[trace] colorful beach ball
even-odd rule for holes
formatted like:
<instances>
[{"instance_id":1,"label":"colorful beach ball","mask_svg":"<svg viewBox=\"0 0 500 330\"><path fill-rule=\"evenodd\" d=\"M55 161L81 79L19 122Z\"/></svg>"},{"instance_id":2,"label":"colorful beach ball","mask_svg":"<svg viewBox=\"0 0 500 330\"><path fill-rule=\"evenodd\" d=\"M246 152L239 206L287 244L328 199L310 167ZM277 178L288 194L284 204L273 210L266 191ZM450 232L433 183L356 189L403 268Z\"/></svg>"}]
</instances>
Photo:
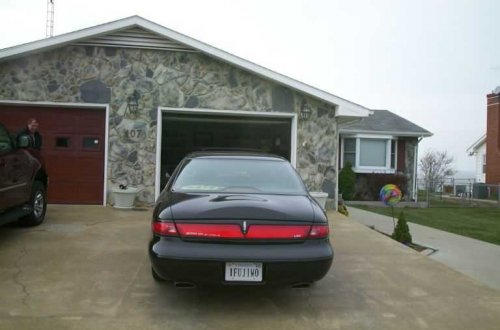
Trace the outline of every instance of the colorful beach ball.
<instances>
[{"instance_id":1,"label":"colorful beach ball","mask_svg":"<svg viewBox=\"0 0 500 330\"><path fill-rule=\"evenodd\" d=\"M388 184L384 186L383 186L381 190L380 191L380 199L385 205L392 206L396 205L401 199L402 195L401 191L396 185L392 184Z\"/></svg>"}]
</instances>

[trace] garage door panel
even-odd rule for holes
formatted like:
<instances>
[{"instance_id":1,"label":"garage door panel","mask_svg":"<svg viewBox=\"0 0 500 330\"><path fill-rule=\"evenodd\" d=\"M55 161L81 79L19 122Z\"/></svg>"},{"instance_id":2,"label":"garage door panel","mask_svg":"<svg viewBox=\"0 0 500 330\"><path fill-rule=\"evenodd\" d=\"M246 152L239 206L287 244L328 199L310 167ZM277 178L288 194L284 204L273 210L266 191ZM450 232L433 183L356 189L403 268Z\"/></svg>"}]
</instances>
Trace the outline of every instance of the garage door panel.
<instances>
[{"instance_id":1,"label":"garage door panel","mask_svg":"<svg viewBox=\"0 0 500 330\"><path fill-rule=\"evenodd\" d=\"M58 181L50 184L56 184L60 189L49 192L48 197L56 201L53 203L58 203L58 201L64 200L66 204L96 204L91 201L102 197L102 191L98 191L92 188L91 184L87 182L78 182Z\"/></svg>"},{"instance_id":2,"label":"garage door panel","mask_svg":"<svg viewBox=\"0 0 500 330\"><path fill-rule=\"evenodd\" d=\"M101 109L49 107L13 106L1 105L0 110L0 119L12 132L16 132L25 126L27 118L36 117L40 125L40 132L43 138L42 153L45 159L47 169L50 179L48 194L48 203L103 204L104 172L104 157L105 111Z\"/></svg>"}]
</instances>

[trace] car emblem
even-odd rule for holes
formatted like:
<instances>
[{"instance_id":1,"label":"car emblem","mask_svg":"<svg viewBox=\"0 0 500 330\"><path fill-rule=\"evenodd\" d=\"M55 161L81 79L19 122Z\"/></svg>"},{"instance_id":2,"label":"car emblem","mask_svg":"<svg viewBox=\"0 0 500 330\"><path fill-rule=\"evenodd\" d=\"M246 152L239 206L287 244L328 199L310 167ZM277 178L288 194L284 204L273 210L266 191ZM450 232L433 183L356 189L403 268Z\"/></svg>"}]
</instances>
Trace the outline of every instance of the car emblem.
<instances>
[{"instance_id":1,"label":"car emblem","mask_svg":"<svg viewBox=\"0 0 500 330\"><path fill-rule=\"evenodd\" d=\"M243 226L242 231L243 229L243 234L246 234L247 232L247 225L246 221L243 221Z\"/></svg>"}]
</instances>

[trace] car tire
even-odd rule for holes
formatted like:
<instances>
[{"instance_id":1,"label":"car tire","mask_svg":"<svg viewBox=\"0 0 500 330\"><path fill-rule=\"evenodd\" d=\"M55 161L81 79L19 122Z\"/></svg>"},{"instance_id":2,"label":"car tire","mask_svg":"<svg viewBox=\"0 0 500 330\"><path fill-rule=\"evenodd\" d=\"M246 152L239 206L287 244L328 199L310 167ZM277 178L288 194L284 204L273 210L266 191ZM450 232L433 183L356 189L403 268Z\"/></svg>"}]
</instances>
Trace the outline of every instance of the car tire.
<instances>
[{"instance_id":1,"label":"car tire","mask_svg":"<svg viewBox=\"0 0 500 330\"><path fill-rule=\"evenodd\" d=\"M45 187L41 181L35 181L32 186L31 195L29 205L32 209L30 213L20 219L22 224L28 226L35 226L39 225L44 221L46 210L47 202L46 195L46 191Z\"/></svg>"}]
</instances>

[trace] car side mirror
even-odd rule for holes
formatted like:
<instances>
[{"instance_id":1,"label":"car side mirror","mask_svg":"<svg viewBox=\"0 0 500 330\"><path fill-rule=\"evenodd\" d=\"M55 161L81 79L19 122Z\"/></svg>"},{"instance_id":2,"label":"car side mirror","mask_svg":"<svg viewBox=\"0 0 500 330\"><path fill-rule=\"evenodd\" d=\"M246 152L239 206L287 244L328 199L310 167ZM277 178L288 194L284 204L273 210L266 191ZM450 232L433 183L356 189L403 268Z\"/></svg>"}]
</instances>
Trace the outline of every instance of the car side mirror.
<instances>
[{"instance_id":1,"label":"car side mirror","mask_svg":"<svg viewBox=\"0 0 500 330\"><path fill-rule=\"evenodd\" d=\"M17 147L22 148L26 148L30 146L30 137L27 135L24 134L17 137Z\"/></svg>"}]
</instances>

